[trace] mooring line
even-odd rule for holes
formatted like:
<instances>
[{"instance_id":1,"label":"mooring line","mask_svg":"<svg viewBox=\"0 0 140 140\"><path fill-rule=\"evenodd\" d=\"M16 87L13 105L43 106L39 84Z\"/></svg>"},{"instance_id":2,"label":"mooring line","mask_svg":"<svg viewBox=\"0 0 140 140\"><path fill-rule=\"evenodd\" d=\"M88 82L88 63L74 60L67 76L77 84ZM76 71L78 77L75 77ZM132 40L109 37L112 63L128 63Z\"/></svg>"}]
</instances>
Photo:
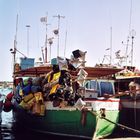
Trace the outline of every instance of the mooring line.
<instances>
[{"instance_id":1,"label":"mooring line","mask_svg":"<svg viewBox=\"0 0 140 140\"><path fill-rule=\"evenodd\" d=\"M116 123L112 121L111 120L106 118L107 117L101 116L98 114L94 112L90 111L88 112L90 112L94 115L95 115L101 119L103 119L107 121L120 127L124 129L126 129L134 132L140 134L140 131L136 129L134 129L125 125L118 123Z\"/></svg>"}]
</instances>

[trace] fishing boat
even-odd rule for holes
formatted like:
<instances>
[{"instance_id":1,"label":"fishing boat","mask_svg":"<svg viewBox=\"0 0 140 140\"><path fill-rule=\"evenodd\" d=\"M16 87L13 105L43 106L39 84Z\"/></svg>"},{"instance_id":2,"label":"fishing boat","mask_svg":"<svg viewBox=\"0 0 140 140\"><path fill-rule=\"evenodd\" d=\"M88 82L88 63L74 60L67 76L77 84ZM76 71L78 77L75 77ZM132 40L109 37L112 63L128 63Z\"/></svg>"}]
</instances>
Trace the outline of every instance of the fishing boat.
<instances>
[{"instance_id":1,"label":"fishing boat","mask_svg":"<svg viewBox=\"0 0 140 140\"><path fill-rule=\"evenodd\" d=\"M120 99L114 98L110 98L115 94L114 81L114 74L122 70L121 68L111 67L86 67L85 54L87 53L80 50L76 50L72 52L71 58L61 58L59 55L59 50L56 58L51 59L51 63L47 63L47 54L45 51L45 59L41 65L29 67L22 69L21 70L22 66L15 61L17 49L16 44L16 36L15 34L14 49L11 49L11 53L13 54L14 62L14 67L13 74L14 82L13 97L11 101L13 106L13 112L14 118L16 123L22 127L37 132L58 135L81 138L94 139L103 138L108 136L112 134L115 128L119 118ZM47 38L46 34L45 46L45 50L47 50ZM59 35L59 30L55 31L55 35ZM49 42L51 47L52 42L53 41ZM25 60L29 60L26 56ZM58 21L59 21L60 16L59 14Z\"/></svg>"},{"instance_id":2,"label":"fishing boat","mask_svg":"<svg viewBox=\"0 0 140 140\"><path fill-rule=\"evenodd\" d=\"M114 130L119 119L120 99L114 98L107 98L115 94L114 81L114 74L122 70L123 69L111 67L85 67L87 66L81 68L77 68L73 71L72 69L68 71L72 78L72 83L75 83L75 81L79 81L80 85L78 89L73 86L73 90L72 94L74 98L71 99L73 100L65 99L60 102L56 102L59 100L51 99L44 99L43 92L41 89L38 93L32 93L25 96L19 102L16 95L14 95L12 102L14 106L13 110L14 118L17 124L23 127L33 131L58 135L74 137L91 139L97 138L95 139L107 137L112 134ZM47 74L51 71L52 65L42 66L27 68L29 69L20 70L14 73L15 79L22 78L26 77L35 79L42 76L42 75ZM61 89L63 92L64 88ZM77 96L77 92L79 96Z\"/></svg>"},{"instance_id":3,"label":"fishing boat","mask_svg":"<svg viewBox=\"0 0 140 140\"><path fill-rule=\"evenodd\" d=\"M132 132L133 132L132 134L136 135L137 133L137 136L140 135L140 122L139 118L140 110L140 85L139 87L140 81L140 75L139 70L134 67L126 67L125 69L116 75L116 80L115 84L116 88L116 92L119 93L118 95L120 99L120 104L121 108L120 111L120 115L119 122L124 125L128 127L133 129Z\"/></svg>"}]
</instances>

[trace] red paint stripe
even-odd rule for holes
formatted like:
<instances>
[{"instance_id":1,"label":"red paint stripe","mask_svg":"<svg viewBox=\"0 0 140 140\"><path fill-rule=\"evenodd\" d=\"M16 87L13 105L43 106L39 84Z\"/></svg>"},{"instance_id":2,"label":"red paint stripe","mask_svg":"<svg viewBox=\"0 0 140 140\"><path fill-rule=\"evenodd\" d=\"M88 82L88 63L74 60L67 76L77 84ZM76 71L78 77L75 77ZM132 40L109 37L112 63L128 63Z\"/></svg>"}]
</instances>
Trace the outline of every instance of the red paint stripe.
<instances>
[{"instance_id":1,"label":"red paint stripe","mask_svg":"<svg viewBox=\"0 0 140 140\"><path fill-rule=\"evenodd\" d=\"M103 99L104 100L98 99L99 100L95 99L90 99L92 98L88 99L89 98L83 100L86 101L94 101L98 102L96 101L103 102L120 102L120 100L111 100L111 99L109 100Z\"/></svg>"}]
</instances>

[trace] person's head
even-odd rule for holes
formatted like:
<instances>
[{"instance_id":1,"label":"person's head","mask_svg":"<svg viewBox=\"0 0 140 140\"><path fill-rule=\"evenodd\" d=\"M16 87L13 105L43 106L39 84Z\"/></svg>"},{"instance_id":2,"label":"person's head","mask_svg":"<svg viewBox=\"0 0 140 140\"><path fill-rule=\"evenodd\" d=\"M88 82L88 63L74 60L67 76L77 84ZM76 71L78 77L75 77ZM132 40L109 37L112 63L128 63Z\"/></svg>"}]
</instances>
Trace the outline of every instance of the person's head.
<instances>
[{"instance_id":1,"label":"person's head","mask_svg":"<svg viewBox=\"0 0 140 140\"><path fill-rule=\"evenodd\" d=\"M28 84L32 84L32 78L28 78L28 82L27 80Z\"/></svg>"},{"instance_id":2,"label":"person's head","mask_svg":"<svg viewBox=\"0 0 140 140\"><path fill-rule=\"evenodd\" d=\"M19 83L20 85L24 85L23 78L19 78Z\"/></svg>"},{"instance_id":3,"label":"person's head","mask_svg":"<svg viewBox=\"0 0 140 140\"><path fill-rule=\"evenodd\" d=\"M53 72L58 72L59 70L59 66L57 65L52 65Z\"/></svg>"}]
</instances>

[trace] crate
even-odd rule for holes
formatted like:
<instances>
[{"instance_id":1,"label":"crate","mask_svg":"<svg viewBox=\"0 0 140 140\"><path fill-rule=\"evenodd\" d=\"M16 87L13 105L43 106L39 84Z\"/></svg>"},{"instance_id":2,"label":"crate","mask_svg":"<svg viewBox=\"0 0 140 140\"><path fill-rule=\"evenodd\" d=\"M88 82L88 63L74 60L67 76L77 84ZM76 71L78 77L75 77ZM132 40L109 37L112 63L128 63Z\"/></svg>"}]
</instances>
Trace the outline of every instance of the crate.
<instances>
[{"instance_id":1,"label":"crate","mask_svg":"<svg viewBox=\"0 0 140 140\"><path fill-rule=\"evenodd\" d=\"M51 64L53 65L57 65L58 63L57 58L53 58L52 60L51 58Z\"/></svg>"},{"instance_id":2,"label":"crate","mask_svg":"<svg viewBox=\"0 0 140 140\"><path fill-rule=\"evenodd\" d=\"M29 68L34 67L34 63L35 59L33 58L20 58L20 62L21 70Z\"/></svg>"}]
</instances>

